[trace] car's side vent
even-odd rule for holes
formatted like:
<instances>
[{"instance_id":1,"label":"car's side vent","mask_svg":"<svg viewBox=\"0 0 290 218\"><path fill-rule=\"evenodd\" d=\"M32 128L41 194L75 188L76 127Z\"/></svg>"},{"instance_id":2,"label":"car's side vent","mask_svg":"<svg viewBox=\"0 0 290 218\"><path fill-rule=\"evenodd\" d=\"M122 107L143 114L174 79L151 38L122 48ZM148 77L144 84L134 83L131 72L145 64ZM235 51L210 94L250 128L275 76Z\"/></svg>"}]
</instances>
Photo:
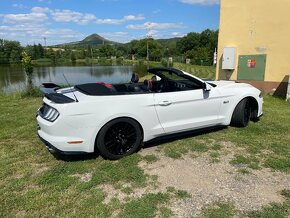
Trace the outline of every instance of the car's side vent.
<instances>
[{"instance_id":1,"label":"car's side vent","mask_svg":"<svg viewBox=\"0 0 290 218\"><path fill-rule=\"evenodd\" d=\"M55 108L48 106L50 105L44 104L43 105L38 111L38 115L42 117L44 119L48 121L53 122L59 117L59 113Z\"/></svg>"}]
</instances>

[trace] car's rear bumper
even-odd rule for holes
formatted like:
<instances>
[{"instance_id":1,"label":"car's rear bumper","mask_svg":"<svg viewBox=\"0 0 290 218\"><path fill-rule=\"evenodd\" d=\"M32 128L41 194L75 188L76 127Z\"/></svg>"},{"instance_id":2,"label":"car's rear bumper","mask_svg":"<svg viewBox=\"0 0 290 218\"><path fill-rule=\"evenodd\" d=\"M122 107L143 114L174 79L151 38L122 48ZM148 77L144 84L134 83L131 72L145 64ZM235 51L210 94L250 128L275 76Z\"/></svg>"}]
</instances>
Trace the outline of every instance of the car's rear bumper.
<instances>
[{"instance_id":1,"label":"car's rear bumper","mask_svg":"<svg viewBox=\"0 0 290 218\"><path fill-rule=\"evenodd\" d=\"M41 140L46 146L51 153L73 154L84 153L91 153L95 151L91 147L90 139L86 133L90 131L85 128L80 128L76 129L68 125L64 122L58 122L58 120L54 122L50 122L45 120L41 117L37 115L37 133Z\"/></svg>"},{"instance_id":2,"label":"car's rear bumper","mask_svg":"<svg viewBox=\"0 0 290 218\"><path fill-rule=\"evenodd\" d=\"M63 151L57 148L53 145L47 141L38 134L38 135L40 139L44 144L50 153L55 154L70 155L76 155L83 154L87 154L87 152L71 151Z\"/></svg>"}]
</instances>

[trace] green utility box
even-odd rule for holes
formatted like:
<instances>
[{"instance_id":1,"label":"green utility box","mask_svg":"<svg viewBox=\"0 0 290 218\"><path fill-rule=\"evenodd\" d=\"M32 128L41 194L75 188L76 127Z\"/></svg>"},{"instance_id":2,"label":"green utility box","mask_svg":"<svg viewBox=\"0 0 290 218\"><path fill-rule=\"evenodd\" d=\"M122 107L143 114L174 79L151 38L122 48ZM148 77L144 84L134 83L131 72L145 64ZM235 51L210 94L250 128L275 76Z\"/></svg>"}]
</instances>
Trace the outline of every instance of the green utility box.
<instances>
[{"instance_id":1,"label":"green utility box","mask_svg":"<svg viewBox=\"0 0 290 218\"><path fill-rule=\"evenodd\" d=\"M266 55L239 55L238 70L238 74L237 79L240 80L247 80L264 81L265 72L266 62Z\"/></svg>"}]
</instances>

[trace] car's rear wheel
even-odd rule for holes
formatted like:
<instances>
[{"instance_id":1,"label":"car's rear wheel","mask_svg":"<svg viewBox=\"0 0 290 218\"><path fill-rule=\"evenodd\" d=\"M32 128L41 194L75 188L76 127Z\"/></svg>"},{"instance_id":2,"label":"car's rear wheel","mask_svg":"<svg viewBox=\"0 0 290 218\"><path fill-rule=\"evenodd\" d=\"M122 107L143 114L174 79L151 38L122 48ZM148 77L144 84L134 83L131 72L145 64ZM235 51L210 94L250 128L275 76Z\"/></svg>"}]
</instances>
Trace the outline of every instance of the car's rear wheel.
<instances>
[{"instance_id":1,"label":"car's rear wheel","mask_svg":"<svg viewBox=\"0 0 290 218\"><path fill-rule=\"evenodd\" d=\"M239 102L234 111L232 116L231 123L232 126L241 127L246 127L248 124L250 120L251 112L250 102L249 99L246 98Z\"/></svg>"},{"instance_id":2,"label":"car's rear wheel","mask_svg":"<svg viewBox=\"0 0 290 218\"><path fill-rule=\"evenodd\" d=\"M100 131L97 138L96 143L97 148L101 155L106 158L114 160L124 157L136 152L141 144L142 140L142 133L141 129L139 125L135 120L128 118L119 118L114 120L113 120L106 124Z\"/></svg>"}]
</instances>

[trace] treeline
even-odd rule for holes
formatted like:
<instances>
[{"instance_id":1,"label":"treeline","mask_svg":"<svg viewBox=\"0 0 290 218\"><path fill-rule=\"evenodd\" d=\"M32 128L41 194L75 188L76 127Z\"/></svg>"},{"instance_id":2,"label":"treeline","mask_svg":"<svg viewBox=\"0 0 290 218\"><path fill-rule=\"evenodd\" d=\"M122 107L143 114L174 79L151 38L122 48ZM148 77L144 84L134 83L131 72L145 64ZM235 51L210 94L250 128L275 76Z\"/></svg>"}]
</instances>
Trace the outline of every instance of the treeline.
<instances>
[{"instance_id":1,"label":"treeline","mask_svg":"<svg viewBox=\"0 0 290 218\"><path fill-rule=\"evenodd\" d=\"M217 46L218 36L218 31L214 31L208 29L200 33L192 32L181 38L165 39L153 40L155 39L148 39L134 40L125 44L106 44L94 46L90 45L80 48L72 48L68 45L58 48L49 47L45 48L40 44L36 45L28 45L24 47L21 47L20 43L16 41L0 40L0 63L13 63L21 61L21 52L25 51L31 56L33 60L48 59L55 64L70 61L74 63L79 59L102 59L114 57L118 58L131 59L133 57L136 59L146 59L148 54L150 61L163 61L169 57L173 57L173 60L179 62L185 62L186 57L187 58L191 59L191 64L212 65L213 59L213 54Z\"/></svg>"},{"instance_id":2,"label":"treeline","mask_svg":"<svg viewBox=\"0 0 290 218\"><path fill-rule=\"evenodd\" d=\"M12 41L0 39L0 64L15 63L20 62L21 60L21 53L23 49L23 47L21 47L20 42L16 41Z\"/></svg>"}]
</instances>

